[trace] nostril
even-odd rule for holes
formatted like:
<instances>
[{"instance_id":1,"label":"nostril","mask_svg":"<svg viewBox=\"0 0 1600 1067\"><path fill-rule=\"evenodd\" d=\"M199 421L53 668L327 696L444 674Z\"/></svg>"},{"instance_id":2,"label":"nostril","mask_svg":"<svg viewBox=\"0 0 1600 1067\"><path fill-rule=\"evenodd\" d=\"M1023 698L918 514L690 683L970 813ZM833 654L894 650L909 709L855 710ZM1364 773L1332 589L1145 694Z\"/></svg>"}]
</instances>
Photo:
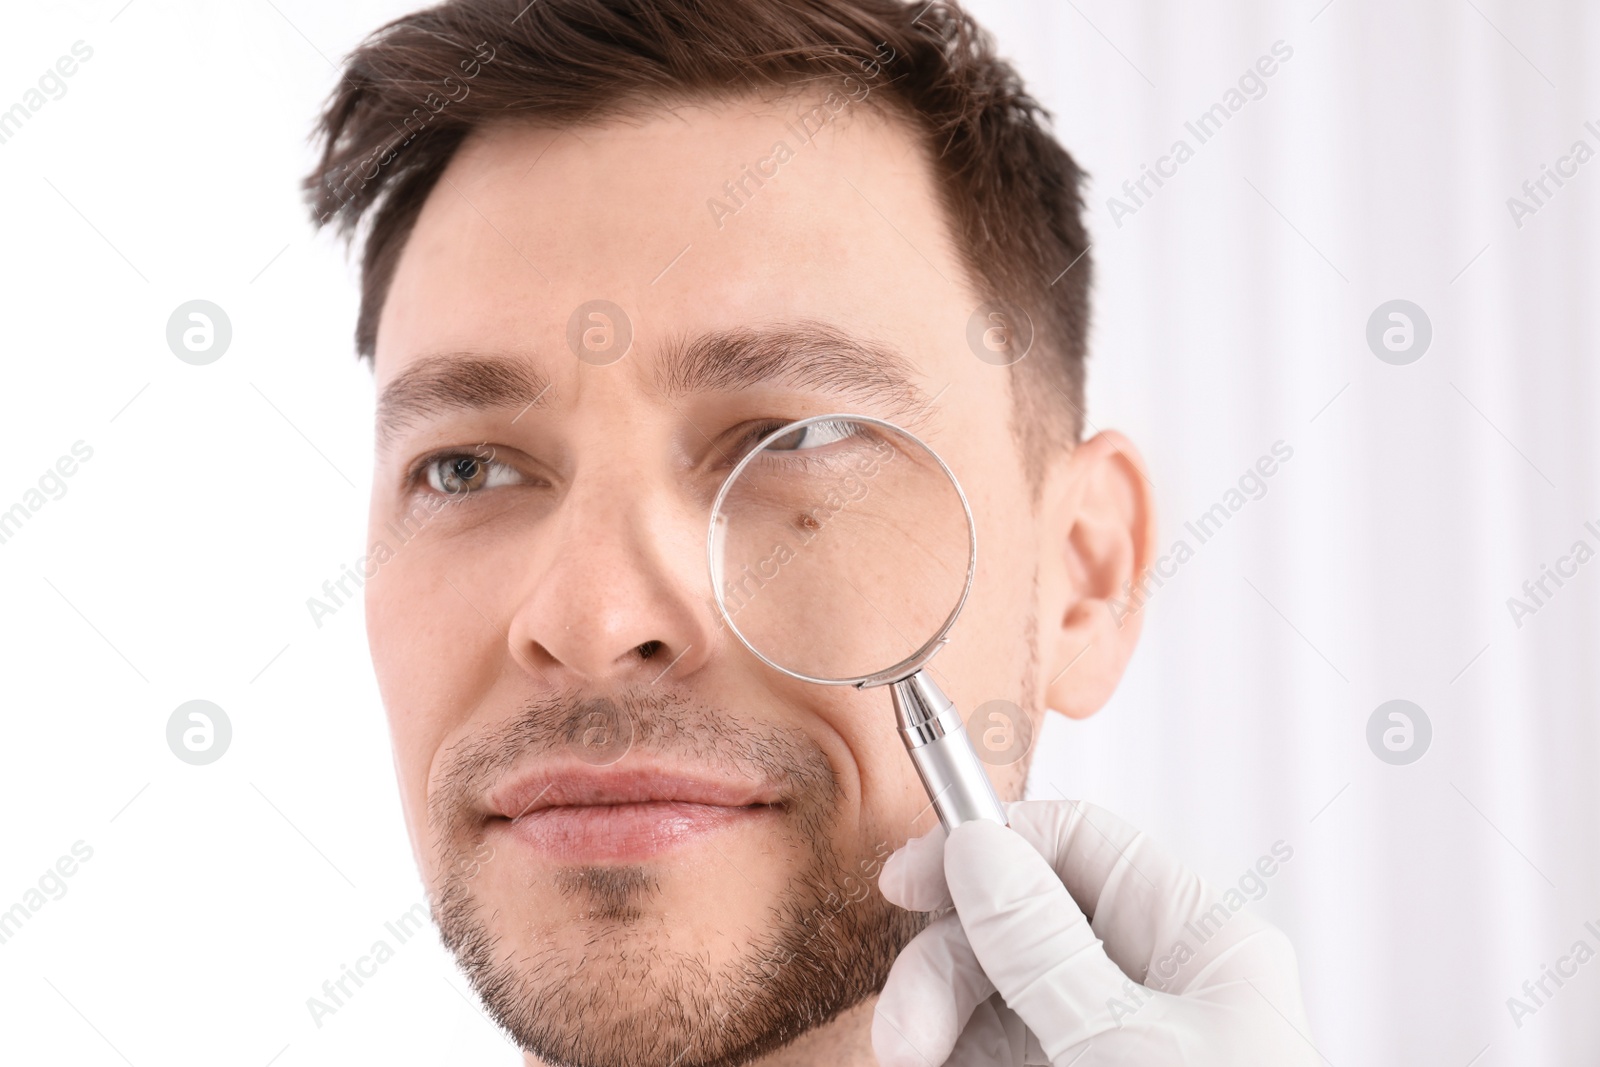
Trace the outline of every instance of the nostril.
<instances>
[{"instance_id":1,"label":"nostril","mask_svg":"<svg viewBox=\"0 0 1600 1067\"><path fill-rule=\"evenodd\" d=\"M642 660L646 660L650 659L661 649L662 645L661 641L651 640L637 646L636 651Z\"/></svg>"}]
</instances>

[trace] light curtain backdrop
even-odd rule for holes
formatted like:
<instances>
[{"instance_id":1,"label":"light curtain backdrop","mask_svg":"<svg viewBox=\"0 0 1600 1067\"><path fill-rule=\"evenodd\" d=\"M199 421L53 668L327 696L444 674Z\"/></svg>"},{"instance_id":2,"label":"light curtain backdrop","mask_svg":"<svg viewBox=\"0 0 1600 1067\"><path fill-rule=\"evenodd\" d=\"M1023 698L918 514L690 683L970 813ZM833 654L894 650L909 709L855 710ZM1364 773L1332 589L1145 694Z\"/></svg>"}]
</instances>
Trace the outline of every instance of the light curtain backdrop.
<instances>
[{"instance_id":1,"label":"light curtain backdrop","mask_svg":"<svg viewBox=\"0 0 1600 1067\"><path fill-rule=\"evenodd\" d=\"M1294 851L1252 905L1293 935L1317 1045L1331 1065L1562 1066L1600 1062L1600 962L1589 962L1515 1020L1506 1003L1583 941L1600 949L1600 691L1600 562L1588 561L1533 603L1522 590L1584 541L1600 549L1595 337L1600 276L1600 158L1575 164L1575 142L1600 152L1600 12L1576 0L1197 4L975 2L1087 171L1096 281L1089 420L1127 432L1147 458L1167 549L1191 548L1140 608L1146 633L1124 684L1105 711L1084 723L1052 722L1041 741L1032 795L1086 797L1133 820L1220 886L1232 883L1279 841ZM310 124L344 51L406 3L81 1L9 9L0 49L0 111L22 101L30 116L0 144L6 387L0 394L0 509L21 501L64 456L71 471L0 551L6 693L0 910L21 902L29 917L0 944L0 1061L260 1065L517 1062L431 934L401 940L390 929L423 898L405 836L358 604L313 624L304 603L363 552L372 388L350 353L354 272L327 238L312 238L296 193ZM179 363L166 344L168 316L193 298L223 307L233 329L225 357L204 368ZM215 765L186 766L167 747L168 716L195 698L225 709L233 739ZM1368 744L1368 718L1388 700L1411 700L1432 724L1426 755L1407 766L1381 761ZM1432 326L1423 357L1402 366L1380 360L1367 340L1369 317L1389 300L1411 301ZM305 1003L382 938L394 952L320 1028ZM1204 542L1188 530L1276 446L1289 453ZM1204 142L1185 124L1229 101L1238 105ZM27 93L69 56L35 109ZM1265 55L1272 76L1239 81Z\"/></svg>"}]
</instances>

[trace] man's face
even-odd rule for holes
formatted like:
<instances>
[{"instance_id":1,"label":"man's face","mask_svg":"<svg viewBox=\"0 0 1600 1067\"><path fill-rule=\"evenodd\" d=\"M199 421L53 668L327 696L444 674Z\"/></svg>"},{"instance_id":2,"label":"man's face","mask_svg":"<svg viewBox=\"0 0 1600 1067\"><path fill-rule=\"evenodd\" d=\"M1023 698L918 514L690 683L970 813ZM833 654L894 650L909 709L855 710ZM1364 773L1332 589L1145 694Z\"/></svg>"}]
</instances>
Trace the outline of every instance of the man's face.
<instances>
[{"instance_id":1,"label":"man's face","mask_svg":"<svg viewBox=\"0 0 1600 1067\"><path fill-rule=\"evenodd\" d=\"M805 685L765 667L717 624L704 552L711 497L743 448L785 421L840 409L914 424L963 482L976 517L980 561L971 600L935 665L959 708L1008 699L1039 718L1032 622L1040 544L1013 425L1009 370L976 358L965 338L976 298L957 260L924 158L906 130L853 101L807 140L799 120L813 101L683 107L657 116L559 131L508 125L471 136L428 198L396 270L378 330L379 447L372 502L367 610L372 653L390 723L409 830L443 931L492 1009L525 1047L547 1058L586 1063L721 1063L774 1047L869 997L921 920L884 903L874 884L884 856L937 822L898 735L887 691ZM1019 794L1023 764L991 769L1003 797ZM603 299L626 315L583 319L569 344L575 311ZM628 329L626 355L607 350Z\"/></svg>"}]
</instances>

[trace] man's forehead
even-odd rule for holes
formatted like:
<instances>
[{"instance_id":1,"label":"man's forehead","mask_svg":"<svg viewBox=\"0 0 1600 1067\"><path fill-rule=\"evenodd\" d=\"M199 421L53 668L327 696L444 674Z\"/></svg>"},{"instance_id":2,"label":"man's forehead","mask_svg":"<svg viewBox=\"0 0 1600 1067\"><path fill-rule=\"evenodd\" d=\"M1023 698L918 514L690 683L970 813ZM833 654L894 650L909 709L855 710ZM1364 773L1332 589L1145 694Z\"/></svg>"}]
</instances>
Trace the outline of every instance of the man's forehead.
<instances>
[{"instance_id":1,"label":"man's forehead","mask_svg":"<svg viewBox=\"0 0 1600 1067\"><path fill-rule=\"evenodd\" d=\"M928 167L910 129L861 101L818 112L814 96L687 105L563 130L510 122L478 131L465 142L429 196L397 265L378 331L379 380L391 378L412 361L447 352L553 348L564 343L571 315L598 299L622 307L657 351L669 335L687 338L764 324L828 323L905 348L907 329L939 330L958 338L973 300L949 236Z\"/></svg>"}]
</instances>

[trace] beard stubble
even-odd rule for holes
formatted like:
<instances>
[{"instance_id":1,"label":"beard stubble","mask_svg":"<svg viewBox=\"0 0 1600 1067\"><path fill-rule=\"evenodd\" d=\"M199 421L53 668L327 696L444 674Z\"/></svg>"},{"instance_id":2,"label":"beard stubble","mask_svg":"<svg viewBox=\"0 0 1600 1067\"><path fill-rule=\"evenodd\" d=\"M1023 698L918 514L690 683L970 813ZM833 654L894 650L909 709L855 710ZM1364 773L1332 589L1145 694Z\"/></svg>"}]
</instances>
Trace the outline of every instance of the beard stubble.
<instances>
[{"instance_id":1,"label":"beard stubble","mask_svg":"<svg viewBox=\"0 0 1600 1067\"><path fill-rule=\"evenodd\" d=\"M751 724L678 695L634 692L612 699L557 696L532 702L510 723L457 744L449 751L428 811L436 839L436 876L430 890L434 921L491 1015L523 1049L548 1063L577 1067L731 1067L749 1062L830 1021L880 990L898 953L926 925L927 917L889 905L876 890L877 870L910 829L881 836L867 827L843 856L836 841L840 789L823 751L798 730ZM735 959L714 967L706 954L671 949L651 931L651 906L662 890L657 873L647 864L564 867L546 887L532 886L526 907L541 888L581 907L587 936L580 960L553 943L515 948L493 925L498 919L526 931L514 902L484 900L473 877L486 823L472 806L491 782L520 759L580 752L599 722L628 735L626 755L642 751L780 784L784 796L783 829L801 859L786 887L769 903L764 928L750 931ZM751 886L730 866L727 892L750 892Z\"/></svg>"}]
</instances>

